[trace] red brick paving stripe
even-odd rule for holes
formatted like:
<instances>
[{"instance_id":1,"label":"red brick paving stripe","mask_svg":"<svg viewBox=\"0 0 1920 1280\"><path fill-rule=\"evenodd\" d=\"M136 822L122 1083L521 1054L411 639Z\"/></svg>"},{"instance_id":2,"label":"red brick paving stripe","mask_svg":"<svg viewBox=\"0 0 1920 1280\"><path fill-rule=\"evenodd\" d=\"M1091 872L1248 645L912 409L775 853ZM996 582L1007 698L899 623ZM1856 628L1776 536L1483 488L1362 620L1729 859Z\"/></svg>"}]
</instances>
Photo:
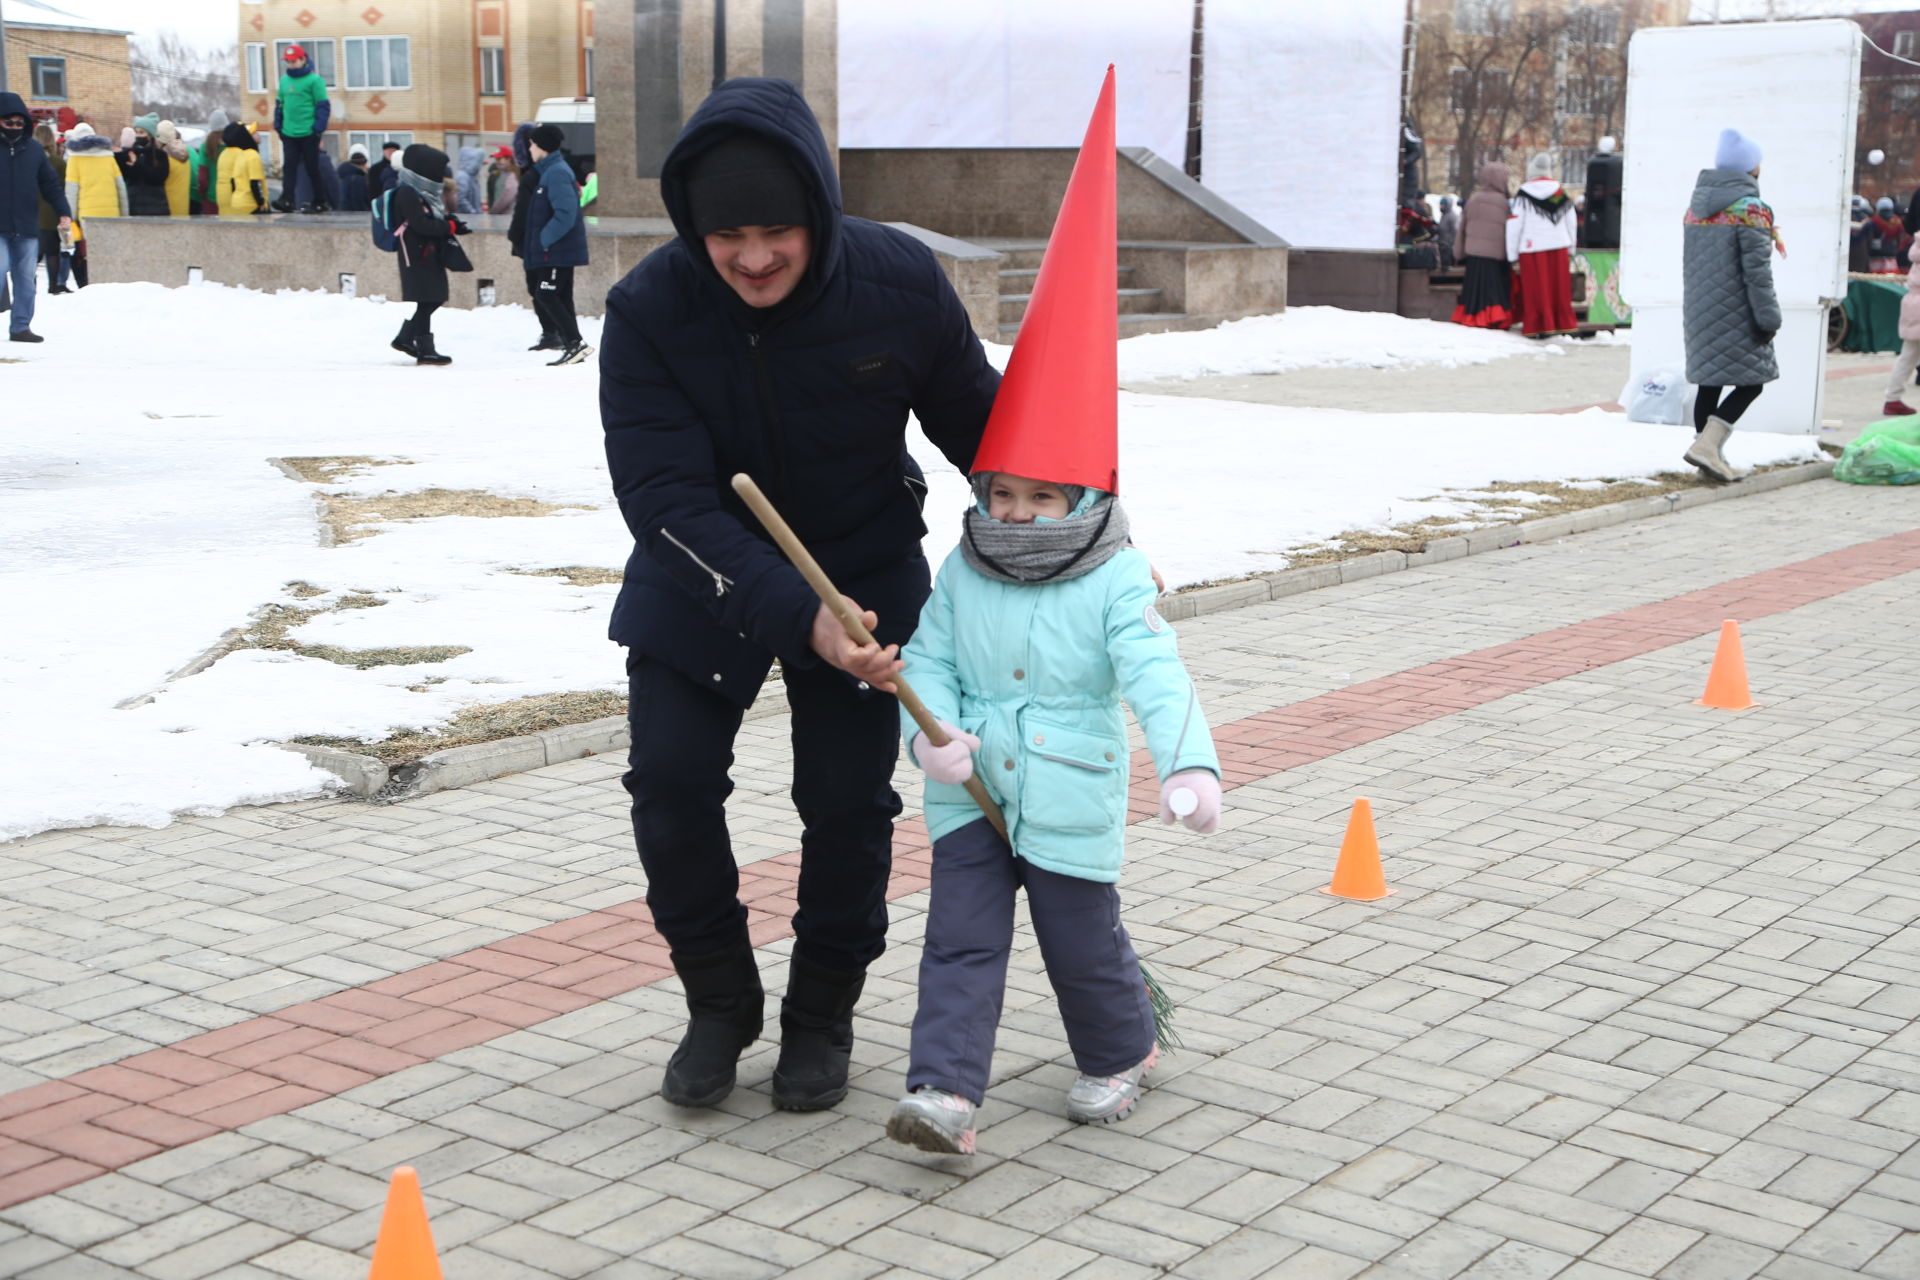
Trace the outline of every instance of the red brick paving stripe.
<instances>
[{"instance_id":1,"label":"red brick paving stripe","mask_svg":"<svg viewBox=\"0 0 1920 1280\"><path fill-rule=\"evenodd\" d=\"M427 965L56 1080L0 1095L0 1209L37 1198L154 1154L322 1100L375 1079L657 981L671 972L666 949L641 899L560 921ZM1256 781L1509 695L1714 632L1723 618L1760 619L1920 568L1920 530L1893 536L1337 690L1219 726L1215 733L1229 787ZM800 856L795 852L741 868L742 895L756 946L789 937ZM928 887L931 849L919 818L896 825L890 899ZM1136 787L1128 809L1137 821L1155 816L1153 789ZM1143 784L1153 780L1151 759L1139 751L1131 772Z\"/></svg>"}]
</instances>

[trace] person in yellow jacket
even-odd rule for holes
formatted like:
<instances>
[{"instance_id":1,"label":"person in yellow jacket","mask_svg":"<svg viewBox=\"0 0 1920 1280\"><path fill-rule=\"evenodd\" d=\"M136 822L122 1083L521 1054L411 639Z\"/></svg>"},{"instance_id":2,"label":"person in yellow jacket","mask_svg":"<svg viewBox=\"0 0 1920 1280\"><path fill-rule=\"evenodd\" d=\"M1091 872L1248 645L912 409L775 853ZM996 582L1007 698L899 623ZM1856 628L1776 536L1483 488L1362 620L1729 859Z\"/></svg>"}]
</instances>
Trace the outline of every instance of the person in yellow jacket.
<instances>
[{"instance_id":1,"label":"person in yellow jacket","mask_svg":"<svg viewBox=\"0 0 1920 1280\"><path fill-rule=\"evenodd\" d=\"M220 214L224 217L241 217L269 213L264 171L254 136L246 126L237 122L228 124L221 135L225 147L219 158L221 201Z\"/></svg>"},{"instance_id":2,"label":"person in yellow jacket","mask_svg":"<svg viewBox=\"0 0 1920 1280\"><path fill-rule=\"evenodd\" d=\"M95 133L84 121L67 132L66 196L75 218L73 237L76 244L84 240L86 222L91 219L127 216L128 196L111 140Z\"/></svg>"},{"instance_id":3,"label":"person in yellow jacket","mask_svg":"<svg viewBox=\"0 0 1920 1280\"><path fill-rule=\"evenodd\" d=\"M190 152L172 121L160 120L156 130L156 143L169 157L171 161L165 186L169 217L187 217L189 206Z\"/></svg>"}]
</instances>

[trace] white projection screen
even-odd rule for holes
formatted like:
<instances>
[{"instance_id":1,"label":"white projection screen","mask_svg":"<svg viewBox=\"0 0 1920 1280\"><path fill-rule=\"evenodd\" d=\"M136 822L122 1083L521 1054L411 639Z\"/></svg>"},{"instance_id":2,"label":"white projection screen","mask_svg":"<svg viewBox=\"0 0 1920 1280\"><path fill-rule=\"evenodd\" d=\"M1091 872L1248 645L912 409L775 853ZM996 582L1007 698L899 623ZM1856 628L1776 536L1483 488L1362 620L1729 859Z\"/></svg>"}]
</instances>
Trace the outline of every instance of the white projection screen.
<instances>
[{"instance_id":1,"label":"white projection screen","mask_svg":"<svg viewBox=\"0 0 1920 1280\"><path fill-rule=\"evenodd\" d=\"M1682 219L1700 170L1712 167L1717 138L1724 127L1736 127L1762 146L1760 194L1773 209L1788 254L1772 257L1772 271L1784 318L1774 346L1781 373L1740 420L1739 429L1811 434L1819 430L1824 391L1827 300L1844 298L1849 181L1853 166L1861 33L1850 20L1822 20L1786 23L1642 29L1631 39L1625 124L1621 267L1623 295L1633 308L1631 377L1685 364L1682 324Z\"/></svg>"},{"instance_id":2,"label":"white projection screen","mask_svg":"<svg viewBox=\"0 0 1920 1280\"><path fill-rule=\"evenodd\" d=\"M1192 0L971 0L958 4L894 0L839 0L840 145L847 148L1065 147L1079 144L1106 65L1117 66L1117 143L1144 147L1178 167L1184 163L1191 66ZM1405 0L1354 0L1322 5L1255 0L1206 0L1202 180L1206 186L1297 247L1390 250L1393 243L1398 175L1400 63Z\"/></svg>"},{"instance_id":3,"label":"white projection screen","mask_svg":"<svg viewBox=\"0 0 1920 1280\"><path fill-rule=\"evenodd\" d=\"M1399 169L1401 63L1406 14L1404 0L1344 0L1321 4L1267 0L1207 0L1202 179L1205 185L1297 247L1390 250L1394 245Z\"/></svg>"}]
</instances>

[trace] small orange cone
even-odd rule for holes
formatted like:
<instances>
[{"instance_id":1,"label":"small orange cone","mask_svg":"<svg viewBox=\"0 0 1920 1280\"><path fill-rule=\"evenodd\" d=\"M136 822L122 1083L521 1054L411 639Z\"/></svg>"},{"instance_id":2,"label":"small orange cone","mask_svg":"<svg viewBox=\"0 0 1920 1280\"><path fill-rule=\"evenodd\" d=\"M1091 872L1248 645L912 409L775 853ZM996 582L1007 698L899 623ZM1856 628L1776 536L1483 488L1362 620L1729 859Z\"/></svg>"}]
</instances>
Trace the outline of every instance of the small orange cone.
<instances>
[{"instance_id":1,"label":"small orange cone","mask_svg":"<svg viewBox=\"0 0 1920 1280\"><path fill-rule=\"evenodd\" d=\"M374 1249L368 1280L443 1280L416 1171L403 1165L394 1171L380 1228Z\"/></svg>"},{"instance_id":2,"label":"small orange cone","mask_svg":"<svg viewBox=\"0 0 1920 1280\"><path fill-rule=\"evenodd\" d=\"M1355 798L1331 885L1320 892L1357 901L1379 900L1395 892L1386 885L1369 802L1366 798Z\"/></svg>"},{"instance_id":3,"label":"small orange cone","mask_svg":"<svg viewBox=\"0 0 1920 1280\"><path fill-rule=\"evenodd\" d=\"M1720 709L1739 710L1756 706L1751 697L1737 621L1726 620L1722 623L1720 635L1705 691L1697 704Z\"/></svg>"}]
</instances>

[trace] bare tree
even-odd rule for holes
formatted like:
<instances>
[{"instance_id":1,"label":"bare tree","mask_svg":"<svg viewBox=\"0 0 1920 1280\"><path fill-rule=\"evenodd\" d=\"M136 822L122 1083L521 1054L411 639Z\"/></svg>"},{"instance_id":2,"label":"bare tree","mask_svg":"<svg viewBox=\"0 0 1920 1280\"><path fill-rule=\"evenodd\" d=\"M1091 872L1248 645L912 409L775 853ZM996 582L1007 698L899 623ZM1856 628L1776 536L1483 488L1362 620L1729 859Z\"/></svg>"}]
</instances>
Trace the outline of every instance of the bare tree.
<instances>
[{"instance_id":1,"label":"bare tree","mask_svg":"<svg viewBox=\"0 0 1920 1280\"><path fill-rule=\"evenodd\" d=\"M1567 24L1566 12L1558 6L1544 5L1517 12L1513 0L1463 0L1455 5L1429 7L1423 14L1416 33L1419 53L1410 93L1410 114L1432 135L1451 131L1454 139L1454 171L1446 176L1447 186L1469 185L1477 165L1550 121L1553 106L1554 50Z\"/></svg>"},{"instance_id":2,"label":"bare tree","mask_svg":"<svg viewBox=\"0 0 1920 1280\"><path fill-rule=\"evenodd\" d=\"M217 108L236 116L239 111L239 84L232 49L194 46L170 29L155 34L134 37L129 44L132 90L136 112L156 112L164 118L182 122L204 122Z\"/></svg>"}]
</instances>

